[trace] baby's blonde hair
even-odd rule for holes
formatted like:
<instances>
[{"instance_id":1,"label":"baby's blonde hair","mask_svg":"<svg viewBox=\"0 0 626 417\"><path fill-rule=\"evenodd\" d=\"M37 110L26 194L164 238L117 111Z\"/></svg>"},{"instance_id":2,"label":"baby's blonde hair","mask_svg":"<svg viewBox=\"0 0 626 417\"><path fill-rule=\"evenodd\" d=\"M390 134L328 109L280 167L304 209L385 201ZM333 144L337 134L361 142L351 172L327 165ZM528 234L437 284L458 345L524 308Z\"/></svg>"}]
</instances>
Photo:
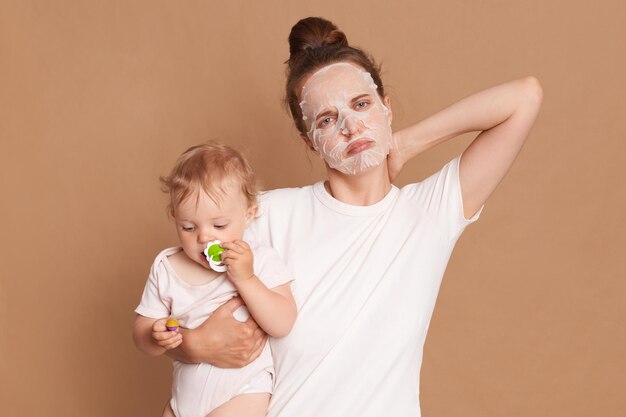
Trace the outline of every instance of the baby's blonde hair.
<instances>
[{"instance_id":1,"label":"baby's blonde hair","mask_svg":"<svg viewBox=\"0 0 626 417\"><path fill-rule=\"evenodd\" d=\"M168 214L173 217L177 206L197 191L203 191L218 205L224 195L224 180L235 179L240 185L242 191L248 202L248 206L256 205L257 199L256 179L250 165L241 153L231 147L212 141L188 148L178 159L169 176L160 177L163 187L163 191L170 194L170 202L168 206Z\"/></svg>"}]
</instances>

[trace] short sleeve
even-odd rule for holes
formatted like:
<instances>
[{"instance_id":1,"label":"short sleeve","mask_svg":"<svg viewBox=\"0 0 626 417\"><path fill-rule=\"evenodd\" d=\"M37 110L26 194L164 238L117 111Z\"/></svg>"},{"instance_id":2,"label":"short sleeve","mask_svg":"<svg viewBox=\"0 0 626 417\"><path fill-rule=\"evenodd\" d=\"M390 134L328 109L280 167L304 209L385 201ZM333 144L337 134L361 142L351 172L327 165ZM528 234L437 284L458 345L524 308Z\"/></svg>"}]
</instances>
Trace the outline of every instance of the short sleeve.
<instances>
[{"instance_id":1,"label":"short sleeve","mask_svg":"<svg viewBox=\"0 0 626 417\"><path fill-rule=\"evenodd\" d=\"M293 276L289 271L287 267L276 250L268 246L257 246L252 248L254 253L254 265L255 273L264 284L269 288L273 288L294 281Z\"/></svg>"},{"instance_id":2,"label":"short sleeve","mask_svg":"<svg viewBox=\"0 0 626 417\"><path fill-rule=\"evenodd\" d=\"M143 316L151 318L161 318L169 316L170 312L170 307L169 303L161 298L159 286L159 277L165 275L162 270L164 266L160 260L160 255L155 261L150 271L142 296L140 303L135 310L135 312Z\"/></svg>"},{"instance_id":3,"label":"short sleeve","mask_svg":"<svg viewBox=\"0 0 626 417\"><path fill-rule=\"evenodd\" d=\"M474 215L468 219L464 217L463 204L459 174L459 168L460 156L445 165L442 169L421 182L403 187L402 192L409 199L414 202L419 210L424 212L433 220L448 239L456 239L467 226L479 219L482 208Z\"/></svg>"}]
</instances>

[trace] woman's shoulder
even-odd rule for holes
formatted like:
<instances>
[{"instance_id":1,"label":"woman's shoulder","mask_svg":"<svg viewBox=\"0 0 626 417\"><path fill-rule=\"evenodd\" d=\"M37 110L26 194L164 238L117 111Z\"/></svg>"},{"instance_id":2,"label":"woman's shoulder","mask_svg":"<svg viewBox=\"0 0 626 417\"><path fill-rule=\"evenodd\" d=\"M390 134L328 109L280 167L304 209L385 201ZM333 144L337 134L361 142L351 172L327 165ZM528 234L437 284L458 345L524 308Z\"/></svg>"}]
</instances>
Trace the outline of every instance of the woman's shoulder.
<instances>
[{"instance_id":1,"label":"woman's shoulder","mask_svg":"<svg viewBox=\"0 0 626 417\"><path fill-rule=\"evenodd\" d=\"M408 184L401 188L401 192L404 194L413 196L421 194L429 194L436 190L451 185L449 184L455 185L459 183L458 173L459 157L456 157L445 164L437 171L429 175L420 181Z\"/></svg>"},{"instance_id":2,"label":"woman's shoulder","mask_svg":"<svg viewBox=\"0 0 626 417\"><path fill-rule=\"evenodd\" d=\"M288 230L291 223L294 219L294 215L299 216L305 215L308 211L302 208L310 208L313 197L312 185L303 187L282 188L265 191L260 194L258 199L259 209L254 222L247 228L245 236L261 243L270 244L270 230L275 232Z\"/></svg>"},{"instance_id":3,"label":"woman's shoulder","mask_svg":"<svg viewBox=\"0 0 626 417\"><path fill-rule=\"evenodd\" d=\"M443 166L440 170L434 173L422 181L414 184L409 184L401 189L401 193L410 203L416 209L427 215L440 225L441 229L445 231L446 236L456 238L465 227L479 218L480 212L470 218L465 218L463 211L463 202L459 174L459 167L460 157L456 157Z\"/></svg>"},{"instance_id":4,"label":"woman's shoulder","mask_svg":"<svg viewBox=\"0 0 626 417\"><path fill-rule=\"evenodd\" d=\"M305 198L313 193L312 191L314 184L301 187L281 188L264 191L259 192L259 201L261 205L276 204L280 204L286 201L293 201L300 198Z\"/></svg>"}]
</instances>

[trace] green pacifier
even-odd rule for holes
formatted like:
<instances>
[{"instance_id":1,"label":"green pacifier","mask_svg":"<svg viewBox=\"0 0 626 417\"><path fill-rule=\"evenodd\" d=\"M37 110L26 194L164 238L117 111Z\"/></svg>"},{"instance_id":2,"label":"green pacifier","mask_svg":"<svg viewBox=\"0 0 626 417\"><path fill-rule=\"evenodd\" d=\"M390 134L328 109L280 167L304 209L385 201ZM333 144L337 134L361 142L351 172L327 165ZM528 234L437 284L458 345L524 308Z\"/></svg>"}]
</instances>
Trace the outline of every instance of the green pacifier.
<instances>
[{"instance_id":1,"label":"green pacifier","mask_svg":"<svg viewBox=\"0 0 626 417\"><path fill-rule=\"evenodd\" d=\"M221 241L216 240L207 243L207 247L204 251L204 254L210 266L214 271L219 272L225 272L227 268L222 262L221 254L226 250L220 246Z\"/></svg>"}]
</instances>

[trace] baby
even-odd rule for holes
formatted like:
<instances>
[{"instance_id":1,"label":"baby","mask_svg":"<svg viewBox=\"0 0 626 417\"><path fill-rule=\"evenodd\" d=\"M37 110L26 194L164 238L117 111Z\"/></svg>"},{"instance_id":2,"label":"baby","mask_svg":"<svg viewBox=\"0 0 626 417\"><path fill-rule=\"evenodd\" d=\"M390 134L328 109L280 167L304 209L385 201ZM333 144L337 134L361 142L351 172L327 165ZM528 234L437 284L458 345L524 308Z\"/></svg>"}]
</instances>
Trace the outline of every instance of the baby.
<instances>
[{"instance_id":1,"label":"baby","mask_svg":"<svg viewBox=\"0 0 626 417\"><path fill-rule=\"evenodd\" d=\"M233 315L244 322L249 314L267 334L273 337L284 337L290 332L296 317L296 306L290 289L291 275L273 248L250 245L241 239L245 229L255 217L257 209L254 175L247 161L235 149L212 142L190 148L181 155L169 176L161 179L170 197L169 211L175 222L180 246L163 250L155 259L140 303L136 310L134 337L137 347L146 354L156 356L180 345L183 335L176 329L170 331L166 325L169 317L175 318L183 328L196 328L221 305L238 294L248 308L242 307ZM165 409L164 416L188 417L265 416L273 386L274 370L269 346L267 343L259 358L241 369L225 369L206 364L190 364L174 361L172 397ZM223 249L220 262L214 251ZM222 263L226 272L218 272ZM207 246L211 247L212 253L207 254Z\"/></svg>"}]
</instances>

